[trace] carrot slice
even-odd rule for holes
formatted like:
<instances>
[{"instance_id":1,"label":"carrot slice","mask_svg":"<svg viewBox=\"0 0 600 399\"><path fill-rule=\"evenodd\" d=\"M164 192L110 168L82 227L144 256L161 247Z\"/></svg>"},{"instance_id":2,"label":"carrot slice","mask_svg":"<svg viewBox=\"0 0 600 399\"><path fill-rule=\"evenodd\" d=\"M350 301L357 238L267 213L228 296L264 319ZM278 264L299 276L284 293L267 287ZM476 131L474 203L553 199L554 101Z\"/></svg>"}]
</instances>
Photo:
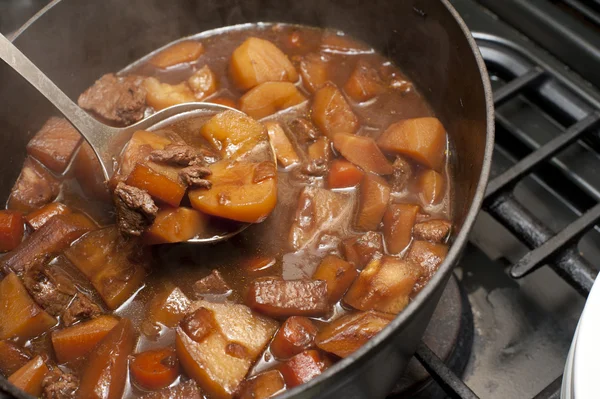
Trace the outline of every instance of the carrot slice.
<instances>
[{"instance_id":1,"label":"carrot slice","mask_svg":"<svg viewBox=\"0 0 600 399\"><path fill-rule=\"evenodd\" d=\"M145 351L136 355L131 363L130 370L135 381L143 388L151 390L155 390L167 387L179 376L179 365L175 351L172 347L162 349Z\"/></svg>"}]
</instances>

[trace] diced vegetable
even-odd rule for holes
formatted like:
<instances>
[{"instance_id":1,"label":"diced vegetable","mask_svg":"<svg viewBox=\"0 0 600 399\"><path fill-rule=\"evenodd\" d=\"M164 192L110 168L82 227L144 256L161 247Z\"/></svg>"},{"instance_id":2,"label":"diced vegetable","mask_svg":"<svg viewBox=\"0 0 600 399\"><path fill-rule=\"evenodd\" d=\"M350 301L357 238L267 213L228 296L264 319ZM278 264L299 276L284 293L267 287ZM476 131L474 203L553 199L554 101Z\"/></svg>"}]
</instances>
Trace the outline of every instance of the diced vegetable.
<instances>
[{"instance_id":1,"label":"diced vegetable","mask_svg":"<svg viewBox=\"0 0 600 399\"><path fill-rule=\"evenodd\" d=\"M344 133L336 133L333 138L333 142L334 146L347 160L360 167L362 170L380 175L387 175L392 173L393 169L392 165L378 148L374 140L370 137L360 136Z\"/></svg>"},{"instance_id":2,"label":"diced vegetable","mask_svg":"<svg viewBox=\"0 0 600 399\"><path fill-rule=\"evenodd\" d=\"M376 254L383 254L383 241L380 234L372 231L370 231L358 237L353 237L346 239L342 242L343 245L344 255L346 259L360 269L364 268Z\"/></svg>"},{"instance_id":3,"label":"diced vegetable","mask_svg":"<svg viewBox=\"0 0 600 399\"><path fill-rule=\"evenodd\" d=\"M331 83L327 83L314 94L312 108L312 120L320 130L330 138L333 138L334 134L342 132L347 133L354 133L358 128L359 124L358 119L340 91Z\"/></svg>"},{"instance_id":4,"label":"diced vegetable","mask_svg":"<svg viewBox=\"0 0 600 399\"><path fill-rule=\"evenodd\" d=\"M343 316L324 327L316 336L316 344L320 349L338 356L344 358L350 355L382 330L393 319L393 315L372 311L368 311Z\"/></svg>"},{"instance_id":5,"label":"diced vegetable","mask_svg":"<svg viewBox=\"0 0 600 399\"><path fill-rule=\"evenodd\" d=\"M234 50L229 66L229 74L234 83L242 90L247 90L261 83L272 81L279 81L296 82L298 79L298 75L294 67L285 54L271 42L250 36L244 43Z\"/></svg>"},{"instance_id":6,"label":"diced vegetable","mask_svg":"<svg viewBox=\"0 0 600 399\"><path fill-rule=\"evenodd\" d=\"M271 352L277 359L287 359L313 346L315 337L318 331L317 327L313 324L311 320L305 317L297 316L291 316L281 326L275 335L270 346Z\"/></svg>"},{"instance_id":7,"label":"diced vegetable","mask_svg":"<svg viewBox=\"0 0 600 399\"><path fill-rule=\"evenodd\" d=\"M345 224L351 216L353 209L353 202L352 198L344 193L335 192L315 187L308 186L304 188L299 197L296 213L293 223L290 229L289 241L291 246L295 249L299 249L310 243L323 233L335 231Z\"/></svg>"},{"instance_id":8,"label":"diced vegetable","mask_svg":"<svg viewBox=\"0 0 600 399\"><path fill-rule=\"evenodd\" d=\"M342 159L334 159L331 163L327 180L328 188L344 188L353 187L359 184L364 175L364 172L350 162Z\"/></svg>"},{"instance_id":9,"label":"diced vegetable","mask_svg":"<svg viewBox=\"0 0 600 399\"><path fill-rule=\"evenodd\" d=\"M163 174L157 172L142 163L136 165L126 180L126 184L147 191L150 196L157 200L165 203L171 206L178 207L186 191L186 187L181 181L170 178Z\"/></svg>"},{"instance_id":10,"label":"diced vegetable","mask_svg":"<svg viewBox=\"0 0 600 399\"><path fill-rule=\"evenodd\" d=\"M78 398L95 399L119 399L122 397L126 384L128 372L128 357L133 351L136 339L134 329L130 320L126 319L122 319L98 344L91 353L86 362L82 372Z\"/></svg>"},{"instance_id":11,"label":"diced vegetable","mask_svg":"<svg viewBox=\"0 0 600 399\"><path fill-rule=\"evenodd\" d=\"M24 342L45 332L56 324L57 320L46 312L39 306L35 303L18 277L13 273L9 273L0 283L0 308L2 311L0 314L0 339L16 338L19 342Z\"/></svg>"},{"instance_id":12,"label":"diced vegetable","mask_svg":"<svg viewBox=\"0 0 600 399\"><path fill-rule=\"evenodd\" d=\"M370 173L366 173L361 182L359 189L359 207L355 225L357 228L364 231L377 230L380 223L387 208L390 195L390 188L386 181L379 176Z\"/></svg>"},{"instance_id":13,"label":"diced vegetable","mask_svg":"<svg viewBox=\"0 0 600 399\"><path fill-rule=\"evenodd\" d=\"M24 221L22 213L18 211L4 210L0 210L0 252L10 251L16 248L22 242L24 231Z\"/></svg>"},{"instance_id":14,"label":"diced vegetable","mask_svg":"<svg viewBox=\"0 0 600 399\"><path fill-rule=\"evenodd\" d=\"M239 102L241 111L256 119L260 119L290 107L306 101L306 98L301 94L293 83L287 82L264 82L254 87L240 98Z\"/></svg>"},{"instance_id":15,"label":"diced vegetable","mask_svg":"<svg viewBox=\"0 0 600 399\"><path fill-rule=\"evenodd\" d=\"M156 244L167 243L183 242L196 236L204 230L208 221L206 215L194 209L182 207L176 208L167 208L159 210L154 222L149 229L145 231L144 236L145 243L152 245Z\"/></svg>"},{"instance_id":16,"label":"diced vegetable","mask_svg":"<svg viewBox=\"0 0 600 399\"><path fill-rule=\"evenodd\" d=\"M269 139L263 125L251 118L245 115L235 111L226 111L216 115L203 125L201 132L202 136L212 144L214 148L220 152L221 156L233 159L248 152L256 146L260 141Z\"/></svg>"},{"instance_id":17,"label":"diced vegetable","mask_svg":"<svg viewBox=\"0 0 600 399\"><path fill-rule=\"evenodd\" d=\"M344 86L344 91L349 97L358 102L362 102L367 101L375 97L385 91L385 85L378 73L377 70L364 61L359 60L355 68L350 77Z\"/></svg>"},{"instance_id":18,"label":"diced vegetable","mask_svg":"<svg viewBox=\"0 0 600 399\"><path fill-rule=\"evenodd\" d=\"M283 167L287 167L291 165L299 162L299 158L293 146L279 123L270 121L265 123L265 124L269 137L271 143L278 161Z\"/></svg>"},{"instance_id":19,"label":"diced vegetable","mask_svg":"<svg viewBox=\"0 0 600 399\"><path fill-rule=\"evenodd\" d=\"M24 348L9 340L0 340L0 372L5 376L9 376L25 365L31 358L29 352Z\"/></svg>"},{"instance_id":20,"label":"diced vegetable","mask_svg":"<svg viewBox=\"0 0 600 399\"><path fill-rule=\"evenodd\" d=\"M434 243L441 243L445 241L449 234L451 229L452 224L448 221L439 219L435 219L418 223L414 225L413 232L414 238L417 240L421 240L428 241Z\"/></svg>"},{"instance_id":21,"label":"diced vegetable","mask_svg":"<svg viewBox=\"0 0 600 399\"><path fill-rule=\"evenodd\" d=\"M59 215L64 215L72 213L69 207L59 202L55 202L44 206L43 207L28 214L25 218L28 224L33 230L37 230L49 221L52 217Z\"/></svg>"},{"instance_id":22,"label":"diced vegetable","mask_svg":"<svg viewBox=\"0 0 600 399\"><path fill-rule=\"evenodd\" d=\"M146 310L146 317L142 325L142 331L147 335L152 336L157 334L160 328L159 324L172 328L176 326L186 314L191 302L185 294L180 289L169 284L157 293L148 303Z\"/></svg>"},{"instance_id":23,"label":"diced vegetable","mask_svg":"<svg viewBox=\"0 0 600 399\"><path fill-rule=\"evenodd\" d=\"M23 165L20 175L12 189L7 205L8 209L16 210L24 212L28 212L32 210L40 207L54 200L59 192L60 186L60 182L40 164L31 157L27 157Z\"/></svg>"},{"instance_id":24,"label":"diced vegetable","mask_svg":"<svg viewBox=\"0 0 600 399\"><path fill-rule=\"evenodd\" d=\"M408 305L410 293L421 274L421 268L413 263L388 256L384 256L381 258L373 259L359 275L344 297L344 302L357 309L366 311L375 310L388 313L397 314Z\"/></svg>"},{"instance_id":25,"label":"diced vegetable","mask_svg":"<svg viewBox=\"0 0 600 399\"><path fill-rule=\"evenodd\" d=\"M308 148L308 158L311 160L319 160L328 161L333 157L331 146L331 142L326 136L321 136L311 144Z\"/></svg>"},{"instance_id":26,"label":"diced vegetable","mask_svg":"<svg viewBox=\"0 0 600 399\"><path fill-rule=\"evenodd\" d=\"M302 82L304 86L309 92L313 93L325 85L329 79L328 68L328 64L329 60L327 56L315 53L311 53L302 58L299 66L300 74L302 78Z\"/></svg>"},{"instance_id":27,"label":"diced vegetable","mask_svg":"<svg viewBox=\"0 0 600 399\"><path fill-rule=\"evenodd\" d=\"M196 97L186 82L181 83L174 85L162 83L153 77L147 77L143 82L143 86L146 90L146 103L156 110L160 110L178 104L196 101Z\"/></svg>"},{"instance_id":28,"label":"diced vegetable","mask_svg":"<svg viewBox=\"0 0 600 399\"><path fill-rule=\"evenodd\" d=\"M119 181L126 181L128 177L137 165L143 163L147 165L152 164L146 160L153 150L162 150L167 146L173 142L169 139L154 132L142 131L136 131L132 136L130 140L127 144L120 159L119 169L115 175L111 178L111 183L115 185Z\"/></svg>"},{"instance_id":29,"label":"diced vegetable","mask_svg":"<svg viewBox=\"0 0 600 399\"><path fill-rule=\"evenodd\" d=\"M417 188L421 199L424 205L434 205L438 203L443 199L445 192L445 179L441 174L433 170L426 170L419 175L417 183Z\"/></svg>"},{"instance_id":30,"label":"diced vegetable","mask_svg":"<svg viewBox=\"0 0 600 399\"><path fill-rule=\"evenodd\" d=\"M412 230L416 220L416 216L420 209L419 205L409 204L390 204L383 217L383 233L386 243L386 247L389 254L397 254L403 251L410 243L412 239Z\"/></svg>"},{"instance_id":31,"label":"diced vegetable","mask_svg":"<svg viewBox=\"0 0 600 399\"><path fill-rule=\"evenodd\" d=\"M11 375L9 376L8 381L16 387L31 395L38 397L42 392L42 382L49 370L41 356L37 356L22 367Z\"/></svg>"},{"instance_id":32,"label":"diced vegetable","mask_svg":"<svg viewBox=\"0 0 600 399\"><path fill-rule=\"evenodd\" d=\"M187 380L176 385L172 387L166 388L159 391L149 393L143 396L142 399L201 399L205 398L200 391L195 381L191 380Z\"/></svg>"},{"instance_id":33,"label":"diced vegetable","mask_svg":"<svg viewBox=\"0 0 600 399\"><path fill-rule=\"evenodd\" d=\"M202 43L194 41L186 40L173 45L161 51L152 57L149 61L150 64L158 68L168 68L168 67L183 63L188 63L194 61L204 53L204 48Z\"/></svg>"},{"instance_id":34,"label":"diced vegetable","mask_svg":"<svg viewBox=\"0 0 600 399\"><path fill-rule=\"evenodd\" d=\"M216 301L223 300L232 293L232 289L227 283L218 270L214 269L210 274L200 279L194 285L194 294L199 297Z\"/></svg>"},{"instance_id":35,"label":"diced vegetable","mask_svg":"<svg viewBox=\"0 0 600 399\"><path fill-rule=\"evenodd\" d=\"M64 252L67 257L90 281L110 309L116 309L141 287L146 274L145 265L140 254L139 241L123 238L115 227L111 226L88 234Z\"/></svg>"},{"instance_id":36,"label":"diced vegetable","mask_svg":"<svg viewBox=\"0 0 600 399\"><path fill-rule=\"evenodd\" d=\"M446 132L440 121L436 118L431 117L408 119L390 125L378 139L377 143L384 152L395 155L405 155L426 166L437 171L442 171L444 164L446 145Z\"/></svg>"},{"instance_id":37,"label":"diced vegetable","mask_svg":"<svg viewBox=\"0 0 600 399\"><path fill-rule=\"evenodd\" d=\"M212 174L207 179L213 183L211 189L194 189L189 192L189 197L193 207L208 214L238 221L250 223L258 223L264 220L275 207L277 200L277 175L274 164L268 161L259 163L243 162L232 162L225 160L209 165Z\"/></svg>"},{"instance_id":38,"label":"diced vegetable","mask_svg":"<svg viewBox=\"0 0 600 399\"><path fill-rule=\"evenodd\" d=\"M75 158L74 163L72 168L76 178L84 193L87 197L107 202L110 201L110 195L102 171L101 166L97 158L92 149L87 142L83 142Z\"/></svg>"},{"instance_id":39,"label":"diced vegetable","mask_svg":"<svg viewBox=\"0 0 600 399\"><path fill-rule=\"evenodd\" d=\"M164 388L168 386L176 380L179 375L179 363L174 349L170 348L163 348L165 349L151 350L136 354L131 362L130 370L133 378L138 385L145 389L152 390L156 390Z\"/></svg>"},{"instance_id":40,"label":"diced vegetable","mask_svg":"<svg viewBox=\"0 0 600 399\"><path fill-rule=\"evenodd\" d=\"M77 213L65 215L59 215L53 218L38 230L28 237L15 249L0 260L3 269L7 272L11 270L20 273L24 273L37 258L44 257L50 258L53 255L58 253L69 246L75 240L87 232L92 230L97 227L87 216Z\"/></svg>"},{"instance_id":41,"label":"diced vegetable","mask_svg":"<svg viewBox=\"0 0 600 399\"><path fill-rule=\"evenodd\" d=\"M279 367L288 388L292 388L296 386L307 382L319 375L329 367L331 363L319 350L307 350L293 357L281 365Z\"/></svg>"},{"instance_id":42,"label":"diced vegetable","mask_svg":"<svg viewBox=\"0 0 600 399\"><path fill-rule=\"evenodd\" d=\"M193 74L187 81L189 86L192 90L194 94L197 101L203 101L207 97L211 95L216 92L217 88L217 77L209 67L205 65Z\"/></svg>"},{"instance_id":43,"label":"diced vegetable","mask_svg":"<svg viewBox=\"0 0 600 399\"><path fill-rule=\"evenodd\" d=\"M184 324L187 317L177 329L176 346L177 354L181 365L187 375L194 379L211 398L231 398L244 378L251 366L262 352L277 329L277 323L253 312L246 306L230 303L213 303L205 301L197 301L192 306L192 310L203 309L211 314L213 321L207 324L215 323L216 328L212 328L205 332L198 341L190 336ZM206 325L207 321L200 324Z\"/></svg>"},{"instance_id":44,"label":"diced vegetable","mask_svg":"<svg viewBox=\"0 0 600 399\"><path fill-rule=\"evenodd\" d=\"M61 173L65 170L72 158L74 153L82 139L81 135L65 118L51 117L28 143L27 148L28 153L54 172Z\"/></svg>"},{"instance_id":45,"label":"diced vegetable","mask_svg":"<svg viewBox=\"0 0 600 399\"><path fill-rule=\"evenodd\" d=\"M325 281L308 279L298 280L284 280L280 278L272 277L261 277L254 280L249 284L245 298L245 303L253 309L272 317L287 317L296 315L300 316L317 317L326 315L332 309L328 302L327 289L327 284Z\"/></svg>"},{"instance_id":46,"label":"diced vegetable","mask_svg":"<svg viewBox=\"0 0 600 399\"><path fill-rule=\"evenodd\" d=\"M51 335L51 339L55 354L59 363L64 363L72 361L87 354L118 324L119 320L112 316L107 315L103 315L91 320L80 323L64 329L53 331Z\"/></svg>"},{"instance_id":47,"label":"diced vegetable","mask_svg":"<svg viewBox=\"0 0 600 399\"><path fill-rule=\"evenodd\" d=\"M285 382L281 373L279 370L274 369L260 373L244 381L237 395L237 398L242 399L267 399L272 397L285 390Z\"/></svg>"},{"instance_id":48,"label":"diced vegetable","mask_svg":"<svg viewBox=\"0 0 600 399\"><path fill-rule=\"evenodd\" d=\"M413 293L414 294L418 292L425 286L444 260L448 251L448 246L444 244L437 244L424 241L414 240L407 254L406 259L410 262L421 267L421 275L415 286Z\"/></svg>"},{"instance_id":49,"label":"diced vegetable","mask_svg":"<svg viewBox=\"0 0 600 399\"><path fill-rule=\"evenodd\" d=\"M358 273L354 265L334 255L328 255L320 263L312 277L314 280L324 280L327 284L327 290L329 303L333 304L340 300L343 295L347 290L357 276Z\"/></svg>"}]
</instances>

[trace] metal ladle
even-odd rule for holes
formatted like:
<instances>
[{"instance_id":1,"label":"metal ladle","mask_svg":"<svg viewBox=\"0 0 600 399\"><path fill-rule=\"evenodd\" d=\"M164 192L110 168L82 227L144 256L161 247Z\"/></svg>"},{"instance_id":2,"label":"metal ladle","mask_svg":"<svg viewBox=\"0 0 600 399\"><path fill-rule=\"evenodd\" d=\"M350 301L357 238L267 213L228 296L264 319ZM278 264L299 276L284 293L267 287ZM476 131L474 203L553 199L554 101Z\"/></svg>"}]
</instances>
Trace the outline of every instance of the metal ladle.
<instances>
[{"instance_id":1,"label":"metal ladle","mask_svg":"<svg viewBox=\"0 0 600 399\"><path fill-rule=\"evenodd\" d=\"M116 165L115 161L118 156L135 131L142 130L151 130L159 125L163 127L181 120L201 117L206 119L221 112L234 109L226 106L210 103L187 103L175 105L162 110L132 125L122 128L111 127L96 120L76 104L63 92L13 44L4 36L0 33L0 58L24 78L53 104L80 133L93 149L100 163L106 182L112 177ZM251 224L238 222L222 223L221 229L207 231L206 236L196 237L187 241L195 243L212 243L228 239L246 229ZM265 151L271 150L267 145Z\"/></svg>"}]
</instances>

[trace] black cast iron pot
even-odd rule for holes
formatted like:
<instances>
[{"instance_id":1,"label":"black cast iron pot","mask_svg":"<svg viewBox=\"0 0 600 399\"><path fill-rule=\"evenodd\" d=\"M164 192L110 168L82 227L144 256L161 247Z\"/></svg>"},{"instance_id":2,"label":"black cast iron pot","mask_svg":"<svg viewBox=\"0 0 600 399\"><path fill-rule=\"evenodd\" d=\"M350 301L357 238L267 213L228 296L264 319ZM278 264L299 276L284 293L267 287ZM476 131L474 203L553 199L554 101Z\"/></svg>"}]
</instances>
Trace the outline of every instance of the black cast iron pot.
<instances>
[{"instance_id":1,"label":"black cast iron pot","mask_svg":"<svg viewBox=\"0 0 600 399\"><path fill-rule=\"evenodd\" d=\"M261 21L296 23L340 29L366 41L396 62L425 96L449 132L453 148L451 160L454 179L454 218L457 228L449 254L435 276L416 298L387 328L350 357L344 359L310 382L286 392L281 398L382 398L391 390L413 354L462 250L481 203L487 181L493 146L493 110L491 90L483 60L467 28L447 0L169 0L55 0L15 34L14 42L74 100L102 74L118 70L155 49L181 37L222 26ZM5 201L26 155L25 147L32 135L55 110L23 80L0 62L0 132L2 139L0 150L0 192ZM9 397L28 398L2 378L0 387Z\"/></svg>"}]
</instances>

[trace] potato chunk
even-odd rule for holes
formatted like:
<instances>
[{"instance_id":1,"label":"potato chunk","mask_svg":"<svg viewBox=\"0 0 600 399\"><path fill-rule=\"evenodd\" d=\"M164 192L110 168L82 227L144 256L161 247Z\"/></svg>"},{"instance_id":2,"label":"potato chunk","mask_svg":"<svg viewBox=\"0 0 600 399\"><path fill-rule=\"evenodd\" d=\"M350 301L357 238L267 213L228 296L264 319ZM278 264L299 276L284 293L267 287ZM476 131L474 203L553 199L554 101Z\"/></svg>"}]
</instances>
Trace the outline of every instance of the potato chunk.
<instances>
[{"instance_id":1,"label":"potato chunk","mask_svg":"<svg viewBox=\"0 0 600 399\"><path fill-rule=\"evenodd\" d=\"M9 340L0 340L0 371L4 376L8 376L12 374L22 367L31 360L31 356L28 350Z\"/></svg>"},{"instance_id":2,"label":"potato chunk","mask_svg":"<svg viewBox=\"0 0 600 399\"><path fill-rule=\"evenodd\" d=\"M292 316L283 323L274 337L270 346L271 352L277 359L287 359L303 351L312 347L314 343L314 339L317 334L318 330L311 320L305 317L297 316Z\"/></svg>"},{"instance_id":3,"label":"potato chunk","mask_svg":"<svg viewBox=\"0 0 600 399\"><path fill-rule=\"evenodd\" d=\"M375 310L387 313L397 314L408 305L410 294L421 273L421 269L418 265L389 256L385 256L381 258L373 259L359 275L344 297L345 302L356 309L365 311Z\"/></svg>"},{"instance_id":4,"label":"potato chunk","mask_svg":"<svg viewBox=\"0 0 600 399\"><path fill-rule=\"evenodd\" d=\"M245 298L245 303L253 309L273 317L289 317L295 315L313 317L318 317L326 315L331 309L328 299L327 290L327 285L326 281L305 279L301 280L284 280L280 278L268 277L259 277L251 282L248 287Z\"/></svg>"},{"instance_id":5,"label":"potato chunk","mask_svg":"<svg viewBox=\"0 0 600 399\"><path fill-rule=\"evenodd\" d=\"M0 339L17 338L20 342L24 342L45 332L57 323L57 320L35 303L18 277L13 273L9 273L0 283L0 308L2 312L0 315Z\"/></svg>"},{"instance_id":6,"label":"potato chunk","mask_svg":"<svg viewBox=\"0 0 600 399\"><path fill-rule=\"evenodd\" d=\"M275 207L277 200L277 176L274 164L267 161L259 163L245 162L231 162L224 160L213 164L209 167L213 174L207 178L213 183L211 189L197 189L189 191L189 197L193 207L208 214L242 222L253 223L258 223L264 220Z\"/></svg>"},{"instance_id":7,"label":"potato chunk","mask_svg":"<svg viewBox=\"0 0 600 399\"><path fill-rule=\"evenodd\" d=\"M150 227L144 234L144 242L151 245L165 243L170 243L183 242L195 237L203 231L208 221L206 215L194 209L183 207L177 208L166 208L159 211L153 223Z\"/></svg>"},{"instance_id":8,"label":"potato chunk","mask_svg":"<svg viewBox=\"0 0 600 399\"><path fill-rule=\"evenodd\" d=\"M276 122L269 121L264 124L267 130L270 141L273 147L278 161L284 168L299 162L299 158L292 144L288 138L280 124Z\"/></svg>"},{"instance_id":9,"label":"potato chunk","mask_svg":"<svg viewBox=\"0 0 600 399\"><path fill-rule=\"evenodd\" d=\"M218 84L217 83L217 78L213 71L206 65L194 72L194 73L187 81L189 86L192 90L194 94L197 101L203 101L207 97L211 95L216 92Z\"/></svg>"},{"instance_id":10,"label":"potato chunk","mask_svg":"<svg viewBox=\"0 0 600 399\"><path fill-rule=\"evenodd\" d=\"M51 170L62 174L72 159L74 153L82 139L81 135L65 118L51 117L28 143L27 148L27 153L35 158Z\"/></svg>"},{"instance_id":11,"label":"potato chunk","mask_svg":"<svg viewBox=\"0 0 600 399\"><path fill-rule=\"evenodd\" d=\"M373 231L370 231L358 237L352 237L345 239L342 243L344 255L346 259L360 269L364 268L376 254L383 254L383 241L381 235Z\"/></svg>"},{"instance_id":12,"label":"potato chunk","mask_svg":"<svg viewBox=\"0 0 600 399\"><path fill-rule=\"evenodd\" d=\"M256 119L260 119L303 102L307 99L301 94L293 83L285 82L264 82L253 88L241 97L239 101L241 111Z\"/></svg>"},{"instance_id":13,"label":"potato chunk","mask_svg":"<svg viewBox=\"0 0 600 399\"><path fill-rule=\"evenodd\" d=\"M28 214L25 218L26 222L33 230L37 230L49 221L52 217L59 215L66 215L72 213L69 207L59 202L55 202L47 205Z\"/></svg>"},{"instance_id":14,"label":"potato chunk","mask_svg":"<svg viewBox=\"0 0 600 399\"><path fill-rule=\"evenodd\" d=\"M377 143L384 152L395 155L405 155L426 166L439 172L443 169L445 156L446 144L446 132L442 124L437 118L431 117L408 119L390 125L378 139Z\"/></svg>"},{"instance_id":15,"label":"potato chunk","mask_svg":"<svg viewBox=\"0 0 600 399\"><path fill-rule=\"evenodd\" d=\"M420 209L419 205L409 204L390 204L383 217L383 232L386 243L386 248L390 254L397 254L403 251L410 243L412 239L412 231L416 220L416 216Z\"/></svg>"},{"instance_id":16,"label":"potato chunk","mask_svg":"<svg viewBox=\"0 0 600 399\"><path fill-rule=\"evenodd\" d=\"M243 383L237 397L240 399L267 399L272 397L285 390L285 382L281 373L279 370L274 369L260 373L255 376L248 379Z\"/></svg>"},{"instance_id":17,"label":"potato chunk","mask_svg":"<svg viewBox=\"0 0 600 399\"><path fill-rule=\"evenodd\" d=\"M98 344L91 353L85 364L81 377L81 381L78 394L78 398L95 399L118 399L122 397L126 384L128 372L128 359L134 348L136 339L134 328L130 320L126 319L122 319Z\"/></svg>"},{"instance_id":18,"label":"potato chunk","mask_svg":"<svg viewBox=\"0 0 600 399\"><path fill-rule=\"evenodd\" d=\"M364 231L377 230L380 223L387 208L390 195L390 188L386 181L379 176L370 173L366 173L359 187L359 207L355 224L358 229Z\"/></svg>"},{"instance_id":19,"label":"potato chunk","mask_svg":"<svg viewBox=\"0 0 600 399\"><path fill-rule=\"evenodd\" d=\"M60 181L51 174L40 164L31 157L27 157L24 162L21 172L11 191L7 207L9 209L24 212L28 212L44 205L54 200L58 194L60 189Z\"/></svg>"},{"instance_id":20,"label":"potato chunk","mask_svg":"<svg viewBox=\"0 0 600 399\"><path fill-rule=\"evenodd\" d=\"M231 78L238 88L244 91L256 86L261 83L279 81L296 82L298 79L298 75L294 67L286 55L272 43L266 40L251 37L234 50L229 65L229 73Z\"/></svg>"},{"instance_id":21,"label":"potato chunk","mask_svg":"<svg viewBox=\"0 0 600 399\"><path fill-rule=\"evenodd\" d=\"M374 173L380 175L387 175L393 173L393 166L381 152L372 138L363 136L359 136L343 133L336 133L333 139L334 147L349 161L358 166L366 172Z\"/></svg>"},{"instance_id":22,"label":"potato chunk","mask_svg":"<svg viewBox=\"0 0 600 399\"><path fill-rule=\"evenodd\" d=\"M146 318L142 324L142 331L149 336L156 336L160 329L160 325L172 328L176 326L186 314L191 303L187 296L177 287L168 284L155 295L148 304L146 308Z\"/></svg>"},{"instance_id":23,"label":"potato chunk","mask_svg":"<svg viewBox=\"0 0 600 399\"><path fill-rule=\"evenodd\" d=\"M361 347L365 343L380 332L394 318L393 315L372 311L368 311L343 316L324 327L317 335L316 340L316 344L320 349L338 356L344 358L350 355Z\"/></svg>"},{"instance_id":24,"label":"potato chunk","mask_svg":"<svg viewBox=\"0 0 600 399\"><path fill-rule=\"evenodd\" d=\"M233 159L252 150L259 142L268 140L268 138L266 130L263 125L251 118L245 115L235 111L225 111L214 116L202 127L201 133L204 138L211 143L214 148L220 152L221 156L228 158Z\"/></svg>"},{"instance_id":25,"label":"potato chunk","mask_svg":"<svg viewBox=\"0 0 600 399\"><path fill-rule=\"evenodd\" d=\"M209 325L214 325L201 335L190 334L190 326L186 326L187 316L177 329L176 344L176 350L180 363L187 375L194 379L211 398L232 398L239 385L243 380L251 366L262 352L277 329L277 323L253 312L246 306L230 303L213 303L205 301L196 301L191 308L191 313L200 310L207 313L198 327ZM211 320L204 320L207 316Z\"/></svg>"},{"instance_id":26,"label":"potato chunk","mask_svg":"<svg viewBox=\"0 0 600 399\"><path fill-rule=\"evenodd\" d=\"M310 92L313 93L325 85L328 80L329 80L328 67L329 58L327 56L315 53L310 53L303 57L300 63L299 68L302 79L303 86Z\"/></svg>"},{"instance_id":27,"label":"potato chunk","mask_svg":"<svg viewBox=\"0 0 600 399\"><path fill-rule=\"evenodd\" d=\"M340 300L341 298L357 276L358 273L354 265L334 255L328 255L320 263L312 277L314 280L324 280L327 284L327 290L329 303L333 304Z\"/></svg>"},{"instance_id":28,"label":"potato chunk","mask_svg":"<svg viewBox=\"0 0 600 399\"><path fill-rule=\"evenodd\" d=\"M344 90L347 95L355 101L360 102L365 102L375 97L385 91L385 85L378 73L377 70L364 61L359 60L349 79L344 86Z\"/></svg>"},{"instance_id":29,"label":"potato chunk","mask_svg":"<svg viewBox=\"0 0 600 399\"><path fill-rule=\"evenodd\" d=\"M7 380L16 387L33 396L40 396L42 393L42 382L44 378L49 371L48 367L46 365L42 356L37 356L7 378L9 379Z\"/></svg>"},{"instance_id":30,"label":"potato chunk","mask_svg":"<svg viewBox=\"0 0 600 399\"><path fill-rule=\"evenodd\" d=\"M116 326L119 320L112 316L107 315L103 315L94 319L73 325L73 326L58 330L52 332L51 337L53 348L59 363L69 362L87 354L109 333L112 328Z\"/></svg>"},{"instance_id":31,"label":"potato chunk","mask_svg":"<svg viewBox=\"0 0 600 399\"><path fill-rule=\"evenodd\" d=\"M438 244L425 241L415 240L412 244L407 254L406 259L411 262L421 267L421 275L415 286L413 293L414 294L418 293L428 282L444 260L448 251L448 246L444 244Z\"/></svg>"},{"instance_id":32,"label":"potato chunk","mask_svg":"<svg viewBox=\"0 0 600 399\"><path fill-rule=\"evenodd\" d=\"M8 210L0 210L0 252L10 251L16 248L22 242L24 231L24 220L21 212Z\"/></svg>"},{"instance_id":33,"label":"potato chunk","mask_svg":"<svg viewBox=\"0 0 600 399\"><path fill-rule=\"evenodd\" d=\"M146 90L146 101L149 106L153 107L156 111L178 104L197 101L196 98L186 81L175 85L163 83L152 77L144 78L142 85Z\"/></svg>"},{"instance_id":34,"label":"potato chunk","mask_svg":"<svg viewBox=\"0 0 600 399\"><path fill-rule=\"evenodd\" d=\"M186 191L186 186L177 178L176 180L154 170L143 164L139 163L134 168L126 180L126 184L147 191L150 196L154 199L174 207L178 207Z\"/></svg>"},{"instance_id":35,"label":"potato chunk","mask_svg":"<svg viewBox=\"0 0 600 399\"><path fill-rule=\"evenodd\" d=\"M360 183L364 175L364 172L350 162L340 159L336 159L331 162L328 176L327 177L327 183L329 188L345 188L354 187Z\"/></svg>"},{"instance_id":36,"label":"potato chunk","mask_svg":"<svg viewBox=\"0 0 600 399\"><path fill-rule=\"evenodd\" d=\"M331 141L325 136L320 136L322 137L317 138L313 143L309 145L307 152L309 160L320 160L328 163L333 156L331 145Z\"/></svg>"},{"instance_id":37,"label":"potato chunk","mask_svg":"<svg viewBox=\"0 0 600 399\"><path fill-rule=\"evenodd\" d=\"M140 251L139 244L137 240L123 238L115 226L111 226L88 234L64 252L67 257L90 281L110 309L116 309L141 287L146 274L145 263Z\"/></svg>"},{"instance_id":38,"label":"potato chunk","mask_svg":"<svg viewBox=\"0 0 600 399\"><path fill-rule=\"evenodd\" d=\"M433 170L425 170L419 176L417 182L417 189L421 200L425 206L438 204L443 198L445 194L445 179L441 174Z\"/></svg>"},{"instance_id":39,"label":"potato chunk","mask_svg":"<svg viewBox=\"0 0 600 399\"><path fill-rule=\"evenodd\" d=\"M314 94L312 108L312 120L319 129L331 139L337 133L354 133L358 128L359 124L358 119L340 91L331 83L327 83Z\"/></svg>"},{"instance_id":40,"label":"potato chunk","mask_svg":"<svg viewBox=\"0 0 600 399\"><path fill-rule=\"evenodd\" d=\"M307 350L293 357L278 367L283 375L288 388L291 388L309 381L320 374L331 365L331 361L321 352L318 350Z\"/></svg>"},{"instance_id":41,"label":"potato chunk","mask_svg":"<svg viewBox=\"0 0 600 399\"><path fill-rule=\"evenodd\" d=\"M150 64L158 68L162 68L162 69L182 63L188 63L194 61L204 53L204 48L202 43L189 40L185 40L170 46L153 56L149 61Z\"/></svg>"}]
</instances>

